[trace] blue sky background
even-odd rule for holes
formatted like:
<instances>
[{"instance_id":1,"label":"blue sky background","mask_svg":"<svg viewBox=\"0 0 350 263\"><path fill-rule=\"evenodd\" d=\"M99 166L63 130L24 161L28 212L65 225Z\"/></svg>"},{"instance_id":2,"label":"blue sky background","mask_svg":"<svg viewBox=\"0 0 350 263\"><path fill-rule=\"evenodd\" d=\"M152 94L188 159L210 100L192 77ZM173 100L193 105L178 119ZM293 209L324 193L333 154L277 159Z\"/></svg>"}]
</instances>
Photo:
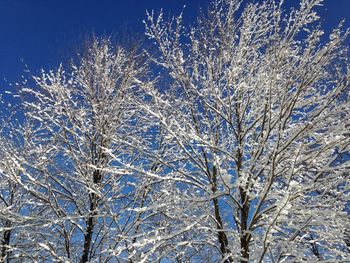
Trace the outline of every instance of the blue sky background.
<instances>
[{"instance_id":1,"label":"blue sky background","mask_svg":"<svg viewBox=\"0 0 350 263\"><path fill-rule=\"evenodd\" d=\"M9 89L9 83L14 83L19 80L25 68L26 63L32 72L36 72L41 68L47 68L55 67L62 61L67 60L78 48L85 36L93 32L97 35L117 35L127 27L133 32L143 32L144 27L141 21L145 19L145 10L159 10L163 8L166 14L177 14L183 10L185 19L189 22L194 19L199 7L206 7L211 0L0 0L0 93ZM326 31L337 25L342 18L346 19L346 26L350 27L350 0L325 0L324 7L320 8L321 18ZM285 0L287 6L298 5L299 0Z\"/></svg>"}]
</instances>

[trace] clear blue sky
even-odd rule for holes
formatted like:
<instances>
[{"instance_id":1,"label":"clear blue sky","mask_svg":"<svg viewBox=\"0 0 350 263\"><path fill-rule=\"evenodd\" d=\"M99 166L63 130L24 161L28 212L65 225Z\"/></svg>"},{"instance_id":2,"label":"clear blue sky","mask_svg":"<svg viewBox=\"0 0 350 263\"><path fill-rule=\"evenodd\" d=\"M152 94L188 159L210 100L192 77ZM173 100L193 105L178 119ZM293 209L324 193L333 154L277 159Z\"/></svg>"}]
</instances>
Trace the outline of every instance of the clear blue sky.
<instances>
[{"instance_id":1,"label":"clear blue sky","mask_svg":"<svg viewBox=\"0 0 350 263\"><path fill-rule=\"evenodd\" d=\"M0 93L8 88L8 83L15 83L20 77L25 69L21 59L34 71L43 68L55 67L61 60L65 60L79 45L80 40L86 35L94 31L97 35L106 34L117 34L126 26L142 33L143 27L142 21L145 17L145 10L158 10L162 8L169 14L179 14L185 4L184 15L187 21L193 19L200 6L206 7L210 0L0 0ZM342 18L346 18L346 25L350 27L350 0L325 0L325 6L319 10L326 30L336 25ZM299 0L284 0L289 5L297 5ZM8 79L7 83L2 79Z\"/></svg>"}]
</instances>

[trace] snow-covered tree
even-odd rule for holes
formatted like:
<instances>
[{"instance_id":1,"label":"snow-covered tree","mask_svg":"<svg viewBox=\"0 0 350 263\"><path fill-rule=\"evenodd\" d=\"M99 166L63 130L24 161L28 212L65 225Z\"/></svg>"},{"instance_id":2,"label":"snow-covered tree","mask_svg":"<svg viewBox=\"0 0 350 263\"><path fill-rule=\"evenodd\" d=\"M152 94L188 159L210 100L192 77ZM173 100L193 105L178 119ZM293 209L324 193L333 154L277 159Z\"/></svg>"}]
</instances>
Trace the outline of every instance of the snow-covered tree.
<instances>
[{"instance_id":1,"label":"snow-covered tree","mask_svg":"<svg viewBox=\"0 0 350 263\"><path fill-rule=\"evenodd\" d=\"M178 208L185 213L180 217L191 217L192 226L186 221L180 222L179 228L186 232L193 231L202 235L190 235L185 245L212 251L210 261L233 262L293 262L334 260L338 262L350 259L343 237L350 222L344 207L349 200L349 158L344 158L349 151L350 136L348 132L350 125L349 83L350 73L346 43L348 31L343 32L341 24L327 37L318 23L319 18L315 10L322 0L302 0L298 9L284 12L283 2L269 0L245 5L239 0L214 0L207 14L200 16L193 28L184 26L181 15L165 22L162 14L149 13L146 23L146 34L159 50L159 54L150 57L159 68L170 85L146 89L152 102L144 106L149 115L156 119L163 134L162 139L167 146L166 156L160 158L168 174L179 183L177 188L182 194L174 198L173 208L166 213L170 217ZM183 203L191 206L193 212L182 209ZM177 239L179 247L182 241Z\"/></svg>"},{"instance_id":2,"label":"snow-covered tree","mask_svg":"<svg viewBox=\"0 0 350 263\"><path fill-rule=\"evenodd\" d=\"M0 134L0 220L1 224L0 229L1 234L0 253L0 262L10 262L21 257L18 255L25 255L33 259L30 255L31 240L28 238L34 231L35 225L28 215L33 212L40 212L36 203L37 199L26 190L26 186L21 179L23 175L24 164L23 160L30 160L30 153L35 159L44 153L37 153L32 147L31 140L32 130L29 124L24 124L20 119L21 117L15 106L13 108L9 102L6 107L1 101L0 120L1 125Z\"/></svg>"},{"instance_id":3,"label":"snow-covered tree","mask_svg":"<svg viewBox=\"0 0 350 263\"><path fill-rule=\"evenodd\" d=\"M0 200L0 230L1 234L0 253L0 258L1 262L10 262L11 244L11 238L13 239L14 230L16 226L17 221L12 219L20 212L22 206L21 197L21 193L19 192L18 185L12 180L12 175L19 173L14 162L16 162L15 158L9 154L11 149L15 148L14 146L4 140L2 135L0 142Z\"/></svg>"},{"instance_id":4,"label":"snow-covered tree","mask_svg":"<svg viewBox=\"0 0 350 263\"><path fill-rule=\"evenodd\" d=\"M146 34L155 49L143 52L141 47L127 49L113 45L110 39L94 38L81 55L67 66L62 65L56 70L46 71L23 82L15 96L20 97L17 112L0 114L0 262L7 262L248 262L344 262L350 260L349 242L350 154L350 104L349 95L350 73L349 55L346 44L349 33L341 24L329 34L324 33L315 10L323 0L301 0L298 9L284 10L283 1L264 0L253 3L237 0L213 0L207 13L203 12L192 26L185 26L181 15L167 21L161 13L147 13Z\"/></svg>"},{"instance_id":5,"label":"snow-covered tree","mask_svg":"<svg viewBox=\"0 0 350 263\"><path fill-rule=\"evenodd\" d=\"M136 50L127 51L120 47L113 47L110 40L102 40L96 38L77 62L65 69L61 65L57 71L43 72L40 77L35 77L21 88L20 94L24 99L23 103L26 121L32 123L31 153L43 153L36 158L24 159L18 163L23 166L20 180L23 188L38 200L36 206L42 206L41 212L30 215L34 221L43 223L30 237L38 255L48 254L46 260L51 258L56 261L87 262L91 260L106 262L117 255L122 258L128 254L132 233L137 230L138 217L133 208L146 196L138 196L137 183L142 184L135 171L127 168L139 162L139 153L127 146L130 137L138 137L140 130L147 129L142 123L142 117L136 107L139 85L147 72L146 65L141 57L136 54Z\"/></svg>"}]
</instances>

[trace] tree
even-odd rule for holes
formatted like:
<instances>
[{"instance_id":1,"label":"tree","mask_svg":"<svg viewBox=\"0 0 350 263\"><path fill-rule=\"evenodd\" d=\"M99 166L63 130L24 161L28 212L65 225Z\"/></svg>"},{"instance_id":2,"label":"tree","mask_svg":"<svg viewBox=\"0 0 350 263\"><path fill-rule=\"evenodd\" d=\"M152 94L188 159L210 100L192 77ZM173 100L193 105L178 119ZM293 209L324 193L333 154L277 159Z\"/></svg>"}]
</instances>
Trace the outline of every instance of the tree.
<instances>
[{"instance_id":1,"label":"tree","mask_svg":"<svg viewBox=\"0 0 350 263\"><path fill-rule=\"evenodd\" d=\"M62 65L24 82L16 95L21 99L19 110L12 116L2 113L0 139L0 261L29 262L167 262L344 262L349 260L349 220L350 102L349 98L350 68L346 43L349 33L340 25L327 37L318 23L319 18L315 9L323 0L301 0L299 9L284 12L283 1L265 0L245 5L240 0L213 0L207 13L202 13L192 27L184 26L181 15L165 22L162 11L157 17L152 13L147 14L146 33L157 51L114 46L110 39L94 38L83 53L67 67Z\"/></svg>"},{"instance_id":2,"label":"tree","mask_svg":"<svg viewBox=\"0 0 350 263\"><path fill-rule=\"evenodd\" d=\"M198 209L196 216L206 216L212 222L200 222L192 227L196 232L206 228L207 235L202 240L218 251L222 262L296 262L318 260L348 260L349 253L345 251L344 234L349 221L344 208L349 199L349 158L339 162L341 156L349 152L350 139L346 131L349 126L349 79L350 75L347 50L344 44L349 31L342 32L342 27L335 28L326 41L322 27L315 25L319 18L314 9L323 2L319 0L302 0L299 9L285 14L281 2L267 1L246 5L241 12L241 1L215 0L208 13L200 16L195 26L188 29L183 25L181 15L168 22L164 21L162 12L157 18L153 13L147 15L146 34L157 47L160 55L151 57L157 65L167 72L172 84L155 90L150 87L147 91L152 98L152 104L147 107L149 114L158 121L168 148L172 149L173 159L165 163L175 180L188 181L186 187L192 190L183 191L177 202L187 202ZM191 246L196 246L196 240L192 240ZM212 237L213 232L216 236L216 242Z\"/></svg>"},{"instance_id":3,"label":"tree","mask_svg":"<svg viewBox=\"0 0 350 263\"><path fill-rule=\"evenodd\" d=\"M12 106L10 102L5 107L4 101L0 100L1 105L0 116L1 127L0 132L0 177L1 181L0 186L0 220L1 224L0 229L1 233L0 254L0 262L11 262L17 258L22 258L18 255L25 255L28 259L35 260L37 255L31 255L31 249L33 245L30 238L36 231L37 222L32 219L31 214L40 213L40 204L36 201L40 200L28 190L27 179L35 180L33 177L25 178L25 172L28 162L35 164L34 160L40 160L47 150L41 147L41 151L36 151L33 134L35 130L29 121L27 124L21 121L21 112L17 106ZM34 173L30 174L35 177Z\"/></svg>"},{"instance_id":4,"label":"tree","mask_svg":"<svg viewBox=\"0 0 350 263\"><path fill-rule=\"evenodd\" d=\"M11 173L16 173L16 169L12 162L13 161L7 153L9 153L4 149L10 149L5 141L1 140L0 145L1 152L0 155L1 159L0 168L0 177L1 181L0 186L0 196L1 204L0 208L1 218L1 233L0 258L1 262L9 262L10 258L11 235L13 239L13 222L10 216L19 212L21 206L18 202L20 198L17 197L18 193L18 187L16 183L9 179Z\"/></svg>"},{"instance_id":5,"label":"tree","mask_svg":"<svg viewBox=\"0 0 350 263\"><path fill-rule=\"evenodd\" d=\"M28 81L19 93L24 99L23 104L26 122L32 123L31 127L32 131L30 153L41 153L38 158L30 159L21 158L20 163L23 173L20 179L21 186L36 199L36 206L41 208L39 213L37 207L30 214L35 222L42 222L41 226L34 231L29 228L25 229L31 236L38 258L45 260L52 258L57 261L87 262L91 260L110 261L115 256L115 251L119 249L120 258L127 250L139 218L132 209L145 196L137 196L137 183L142 183L127 166L138 162L138 154L126 145L130 137L137 137L139 128L147 128L142 126L142 117L136 107L138 87L148 69L134 49L129 52L120 47L113 47L110 40L95 38L77 63L72 63L67 73L61 65L57 71L43 72L41 76L33 77L34 85Z\"/></svg>"}]
</instances>

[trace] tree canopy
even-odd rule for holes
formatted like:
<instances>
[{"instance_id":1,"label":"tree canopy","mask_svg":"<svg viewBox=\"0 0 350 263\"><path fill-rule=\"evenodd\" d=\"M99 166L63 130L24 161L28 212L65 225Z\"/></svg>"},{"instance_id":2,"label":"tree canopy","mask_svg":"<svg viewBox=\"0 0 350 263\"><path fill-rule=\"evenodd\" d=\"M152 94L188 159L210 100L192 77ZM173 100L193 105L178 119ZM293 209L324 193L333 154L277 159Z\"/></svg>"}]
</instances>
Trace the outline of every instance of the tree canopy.
<instances>
[{"instance_id":1,"label":"tree canopy","mask_svg":"<svg viewBox=\"0 0 350 263\"><path fill-rule=\"evenodd\" d=\"M284 10L283 1L266 0L253 3L237 0L213 0L208 10L202 13L192 26L184 24L180 15L167 20L162 13L149 12L144 22L147 45L128 46L114 45L110 38L94 38L83 53L67 65L32 76L11 92L19 101L15 112L3 106L0 142L0 257L3 262L313 262L346 262L350 260L349 167L350 151L350 70L347 40L349 33L341 24L328 35L323 32L315 7L322 4L322 0L301 0L298 9Z\"/></svg>"}]
</instances>

